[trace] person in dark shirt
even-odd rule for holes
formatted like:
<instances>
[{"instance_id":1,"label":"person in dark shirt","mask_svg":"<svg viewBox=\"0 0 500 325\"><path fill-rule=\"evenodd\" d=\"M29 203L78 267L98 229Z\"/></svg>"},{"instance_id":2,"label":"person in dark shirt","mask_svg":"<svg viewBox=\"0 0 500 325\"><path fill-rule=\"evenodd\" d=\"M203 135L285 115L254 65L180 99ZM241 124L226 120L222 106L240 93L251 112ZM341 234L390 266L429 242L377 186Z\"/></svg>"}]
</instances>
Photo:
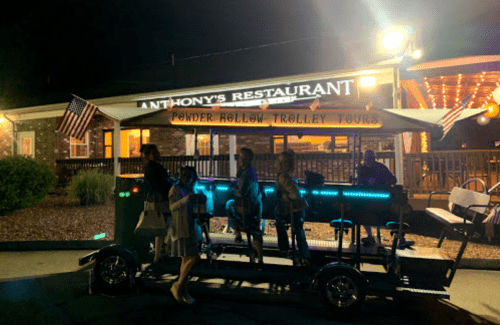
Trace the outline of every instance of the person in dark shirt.
<instances>
[{"instance_id":1,"label":"person in dark shirt","mask_svg":"<svg viewBox=\"0 0 500 325\"><path fill-rule=\"evenodd\" d=\"M360 166L359 179L359 184L362 185L381 188L388 188L396 184L397 180L396 178L384 164L380 163L375 160L376 156L373 150L366 150L364 154L364 165ZM375 239L373 238L372 231L371 227L365 226L365 230L367 234L367 237L363 238L362 241L365 245L371 245L375 244Z\"/></svg>"},{"instance_id":2,"label":"person in dark shirt","mask_svg":"<svg viewBox=\"0 0 500 325\"><path fill-rule=\"evenodd\" d=\"M255 168L252 166L253 154L252 150L248 148L242 148L239 153L239 170L237 174L237 178L232 182L233 192L236 197L241 198L248 198L250 202L250 218L247 220L242 220L241 216L237 211L236 200L229 200L226 204L226 209L229 219L235 230L235 242L242 242L241 231L250 231L253 236L253 243L258 253L259 264L263 262L262 245L262 232L260 228L260 223L262 215L262 196L259 190L258 177Z\"/></svg>"},{"instance_id":3,"label":"person in dark shirt","mask_svg":"<svg viewBox=\"0 0 500 325\"><path fill-rule=\"evenodd\" d=\"M168 204L168 194L172 185L167 171L158 161L160 154L156 145L152 144L146 144L141 147L140 151L145 164L144 180L145 194L152 194L155 200L159 205L161 213L169 213ZM155 251L154 262L156 262L160 259L162 243L164 238L162 237L155 237Z\"/></svg>"}]
</instances>

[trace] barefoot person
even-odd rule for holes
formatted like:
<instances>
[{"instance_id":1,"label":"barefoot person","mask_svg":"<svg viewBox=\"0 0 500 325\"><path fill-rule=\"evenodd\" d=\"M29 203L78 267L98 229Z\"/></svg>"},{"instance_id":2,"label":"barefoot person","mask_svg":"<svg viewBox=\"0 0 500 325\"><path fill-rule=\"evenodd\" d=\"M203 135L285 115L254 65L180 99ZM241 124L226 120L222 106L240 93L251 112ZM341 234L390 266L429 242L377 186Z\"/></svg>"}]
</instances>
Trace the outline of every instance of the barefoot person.
<instances>
[{"instance_id":1,"label":"barefoot person","mask_svg":"<svg viewBox=\"0 0 500 325\"><path fill-rule=\"evenodd\" d=\"M191 185L196 179L196 173L193 168L182 167L180 174L180 179L179 183L171 188L168 197L172 218L168 236L168 241L170 245L170 256L175 257L181 257L180 275L177 282L172 285L171 291L174 297L178 302L190 304L196 302L189 294L187 290L188 275L191 270L199 260L199 252L195 229L195 224L194 213L196 206L197 194L193 194Z\"/></svg>"}]
</instances>

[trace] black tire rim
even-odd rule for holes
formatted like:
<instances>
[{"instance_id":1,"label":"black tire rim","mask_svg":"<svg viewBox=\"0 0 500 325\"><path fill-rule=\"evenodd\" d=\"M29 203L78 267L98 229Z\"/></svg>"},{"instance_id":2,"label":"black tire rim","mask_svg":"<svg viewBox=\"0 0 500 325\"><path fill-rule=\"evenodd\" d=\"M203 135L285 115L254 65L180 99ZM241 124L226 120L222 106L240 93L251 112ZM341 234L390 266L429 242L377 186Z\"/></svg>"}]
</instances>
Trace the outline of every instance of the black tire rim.
<instances>
[{"instance_id":1,"label":"black tire rim","mask_svg":"<svg viewBox=\"0 0 500 325\"><path fill-rule=\"evenodd\" d=\"M348 308L354 305L360 299L359 288L358 284L355 280L348 276L343 275L339 275L331 278L326 284L326 296L330 303L335 306L339 308Z\"/></svg>"},{"instance_id":2,"label":"black tire rim","mask_svg":"<svg viewBox=\"0 0 500 325\"><path fill-rule=\"evenodd\" d=\"M126 280L129 272L129 268L125 259L119 255L113 255L106 258L100 263L99 274L102 279L106 283L110 285L117 285L121 283Z\"/></svg>"}]
</instances>

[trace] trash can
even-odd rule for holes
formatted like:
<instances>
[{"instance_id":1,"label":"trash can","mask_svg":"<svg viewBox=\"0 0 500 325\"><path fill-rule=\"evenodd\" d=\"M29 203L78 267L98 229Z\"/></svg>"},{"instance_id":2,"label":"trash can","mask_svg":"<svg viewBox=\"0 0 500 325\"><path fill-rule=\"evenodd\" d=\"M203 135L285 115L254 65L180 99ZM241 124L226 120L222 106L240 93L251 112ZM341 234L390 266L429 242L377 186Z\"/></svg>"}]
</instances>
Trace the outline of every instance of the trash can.
<instances>
[{"instance_id":1,"label":"trash can","mask_svg":"<svg viewBox=\"0 0 500 325\"><path fill-rule=\"evenodd\" d=\"M147 260L150 248L150 243L154 238L143 237L134 235L134 231L144 207L144 179L143 174L125 174L117 177L116 181L115 200L115 229L114 242L136 251L141 260Z\"/></svg>"}]
</instances>

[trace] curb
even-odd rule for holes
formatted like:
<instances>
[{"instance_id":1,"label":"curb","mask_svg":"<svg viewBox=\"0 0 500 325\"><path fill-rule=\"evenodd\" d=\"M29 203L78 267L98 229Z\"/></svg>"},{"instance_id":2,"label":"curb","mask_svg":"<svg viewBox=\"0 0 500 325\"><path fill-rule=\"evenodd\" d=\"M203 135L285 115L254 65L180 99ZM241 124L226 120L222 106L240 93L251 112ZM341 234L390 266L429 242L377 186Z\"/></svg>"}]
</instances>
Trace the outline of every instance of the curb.
<instances>
[{"instance_id":1,"label":"curb","mask_svg":"<svg viewBox=\"0 0 500 325\"><path fill-rule=\"evenodd\" d=\"M472 269L487 270L491 270L500 271L500 260L494 259L462 259L458 267L460 269Z\"/></svg>"},{"instance_id":2,"label":"curb","mask_svg":"<svg viewBox=\"0 0 500 325\"><path fill-rule=\"evenodd\" d=\"M28 241L6 242L0 242L0 251L32 251L55 250L85 250L100 249L110 245L114 242L113 241L105 240L94 240L92 241Z\"/></svg>"}]
</instances>

